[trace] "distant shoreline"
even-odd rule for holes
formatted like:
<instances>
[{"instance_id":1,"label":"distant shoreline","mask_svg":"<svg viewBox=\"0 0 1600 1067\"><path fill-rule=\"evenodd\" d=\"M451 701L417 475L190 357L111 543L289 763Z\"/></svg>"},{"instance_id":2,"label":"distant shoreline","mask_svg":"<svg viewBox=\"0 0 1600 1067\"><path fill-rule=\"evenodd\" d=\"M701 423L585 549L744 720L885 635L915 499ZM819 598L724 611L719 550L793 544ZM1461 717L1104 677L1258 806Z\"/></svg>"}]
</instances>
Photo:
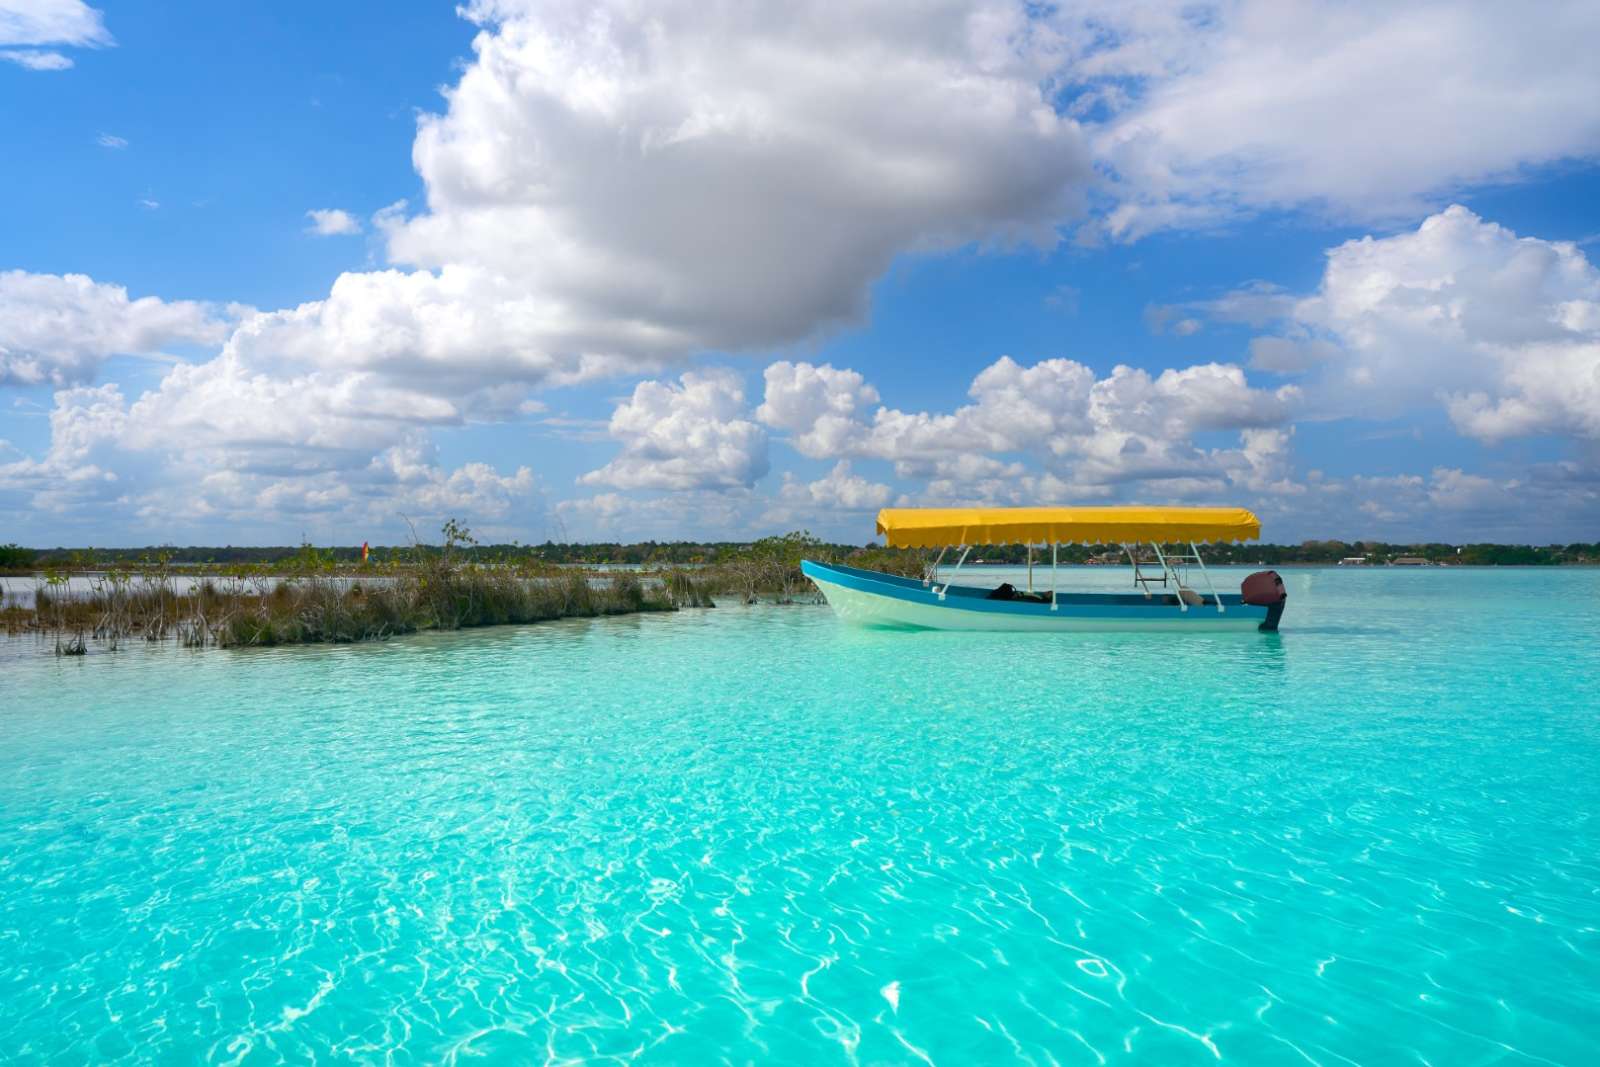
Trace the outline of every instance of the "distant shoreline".
<instances>
[{"instance_id":1,"label":"distant shoreline","mask_svg":"<svg viewBox=\"0 0 1600 1067\"><path fill-rule=\"evenodd\" d=\"M867 556L896 570L933 562L933 552L823 542L803 533L751 542L708 541L472 544L454 547L462 561L500 565L564 565L656 568L717 565L773 554L862 559ZM1292 545L1253 542L1201 545L1207 564L1270 567L1381 566L1600 566L1600 542L1560 545L1351 542L1314 540ZM193 572L223 573L242 567L271 567L300 560L312 551L325 567L358 573L364 562L360 542L334 546L150 546L127 548L34 548L0 544L0 574L26 575L41 571L85 572L98 569L158 564ZM1120 545L1062 545L1057 556L1062 566L1127 564ZM370 546L369 565L407 562L441 551L433 545ZM984 545L979 550L986 565L1024 565L1028 549L1020 545ZM1036 549L1033 563L1049 565L1049 552Z\"/></svg>"},{"instance_id":2,"label":"distant shoreline","mask_svg":"<svg viewBox=\"0 0 1600 1067\"><path fill-rule=\"evenodd\" d=\"M1292 570L1326 569L1351 570L1537 570L1556 568L1600 568L1600 560L1570 561L1555 563L1469 563L1441 562L1418 565L1382 563L1347 565L1326 562L1233 560L1206 564L1212 569L1269 568ZM118 571L119 564L98 564L84 567L37 567L22 569L0 569L0 579L15 581L43 581L51 572L80 578ZM665 568L682 568L692 572L700 565L602 562L594 564L558 564L554 566L578 569L610 568L649 572ZM226 576L230 566L210 563L169 564L176 572L196 578ZM979 568L1014 569L1027 567L1025 561L969 561L963 566L964 571ZM1060 561L1061 570L1115 570L1119 564ZM364 576L362 567L354 566L331 568L327 573L351 578ZM1035 559L1035 570L1048 571L1050 561ZM940 569L948 572L954 566L948 559Z\"/></svg>"}]
</instances>

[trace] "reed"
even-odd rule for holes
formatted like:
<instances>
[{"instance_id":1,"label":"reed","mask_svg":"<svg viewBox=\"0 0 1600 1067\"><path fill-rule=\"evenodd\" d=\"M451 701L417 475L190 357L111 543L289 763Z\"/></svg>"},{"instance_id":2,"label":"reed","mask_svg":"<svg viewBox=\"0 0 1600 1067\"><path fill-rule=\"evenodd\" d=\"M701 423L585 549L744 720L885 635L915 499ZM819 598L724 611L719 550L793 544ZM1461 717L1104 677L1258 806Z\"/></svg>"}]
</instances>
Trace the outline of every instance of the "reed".
<instances>
[{"instance_id":1,"label":"reed","mask_svg":"<svg viewBox=\"0 0 1600 1067\"><path fill-rule=\"evenodd\" d=\"M336 578L312 577L282 582L271 596L250 598L215 627L216 643L226 646L365 641L424 630L447 630L677 609L665 589L647 590L637 576L629 574L598 581L587 573L574 571L551 577L475 566L457 569L430 567L385 575L378 581L346 582Z\"/></svg>"},{"instance_id":2,"label":"reed","mask_svg":"<svg viewBox=\"0 0 1600 1067\"><path fill-rule=\"evenodd\" d=\"M673 602L680 607L706 608L716 607L712 597L712 580L701 572L681 567L674 567L659 572L659 578Z\"/></svg>"},{"instance_id":3,"label":"reed","mask_svg":"<svg viewBox=\"0 0 1600 1067\"><path fill-rule=\"evenodd\" d=\"M764 539L709 563L647 571L602 572L544 563L525 554L484 555L466 528L452 520L443 526L443 546L413 545L408 554L356 568L329 552L305 546L292 559L185 574L160 555L97 570L91 557L75 558L72 569L89 578L87 589L71 590L68 568L51 569L36 579L32 607L0 599L0 617L8 634L32 632L53 637L58 655L82 655L91 640L113 650L129 639L175 640L184 647L242 647L379 640L406 633L716 606L714 597L735 597L744 602L819 603L822 596L799 569L802 558L840 561L880 571L921 576L928 562L923 554L876 549L835 551L803 531Z\"/></svg>"},{"instance_id":4,"label":"reed","mask_svg":"<svg viewBox=\"0 0 1600 1067\"><path fill-rule=\"evenodd\" d=\"M36 580L33 607L0 601L0 614L9 633L34 632L54 637L57 655L82 655L91 639L112 650L135 635L151 640L174 638L184 647L234 647L369 641L412 632L673 610L710 603L700 595L681 596L665 583L633 573L601 574L538 563L470 562L455 548L471 535L454 523L447 524L445 551L417 551L408 559L352 571L309 548L288 565L236 568L227 573L205 576L180 592L179 576L160 558L93 573L86 589L71 593L67 571L53 571Z\"/></svg>"}]
</instances>

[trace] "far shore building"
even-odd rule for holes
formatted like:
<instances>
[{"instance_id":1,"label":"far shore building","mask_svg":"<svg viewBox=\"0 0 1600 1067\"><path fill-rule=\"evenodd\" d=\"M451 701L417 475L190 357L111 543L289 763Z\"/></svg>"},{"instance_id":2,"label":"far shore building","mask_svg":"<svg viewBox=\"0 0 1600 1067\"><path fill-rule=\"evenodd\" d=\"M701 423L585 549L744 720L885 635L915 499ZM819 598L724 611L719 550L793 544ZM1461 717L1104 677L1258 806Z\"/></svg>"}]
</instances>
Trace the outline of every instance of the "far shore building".
<instances>
[{"instance_id":1,"label":"far shore building","mask_svg":"<svg viewBox=\"0 0 1600 1067\"><path fill-rule=\"evenodd\" d=\"M1431 561L1426 558L1417 556L1400 556L1391 561L1393 566L1428 566L1432 565Z\"/></svg>"},{"instance_id":2,"label":"far shore building","mask_svg":"<svg viewBox=\"0 0 1600 1067\"><path fill-rule=\"evenodd\" d=\"M1366 565L1370 562L1366 556L1354 556L1352 557L1344 557L1339 562L1339 566L1355 566Z\"/></svg>"}]
</instances>

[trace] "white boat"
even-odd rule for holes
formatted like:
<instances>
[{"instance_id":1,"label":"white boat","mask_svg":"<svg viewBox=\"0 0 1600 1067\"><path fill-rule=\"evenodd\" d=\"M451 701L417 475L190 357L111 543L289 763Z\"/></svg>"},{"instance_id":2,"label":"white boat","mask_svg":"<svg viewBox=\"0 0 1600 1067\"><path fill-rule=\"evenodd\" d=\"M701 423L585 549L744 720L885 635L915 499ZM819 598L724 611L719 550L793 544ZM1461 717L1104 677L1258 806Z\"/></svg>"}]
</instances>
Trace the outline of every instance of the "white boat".
<instances>
[{"instance_id":1,"label":"white boat","mask_svg":"<svg viewBox=\"0 0 1600 1067\"><path fill-rule=\"evenodd\" d=\"M1281 578L1271 570L1248 575L1238 593L1217 593L1197 547L1201 542L1242 541L1259 537L1260 522L1249 510L1234 508L1098 507L1070 508L883 509L876 525L890 547L940 547L940 561L921 579L808 560L801 566L843 621L868 626L927 629L1030 631L1276 631L1287 599ZM1048 592L1019 591L1006 584L993 588L955 584L973 545L1027 544L1051 547L1051 583ZM1133 591L1127 593L1063 592L1058 589L1058 546L1063 543L1120 544L1132 566ZM943 580L936 573L946 551L953 547L962 551L951 576ZM1144 545L1149 546L1149 561L1141 561Z\"/></svg>"}]
</instances>

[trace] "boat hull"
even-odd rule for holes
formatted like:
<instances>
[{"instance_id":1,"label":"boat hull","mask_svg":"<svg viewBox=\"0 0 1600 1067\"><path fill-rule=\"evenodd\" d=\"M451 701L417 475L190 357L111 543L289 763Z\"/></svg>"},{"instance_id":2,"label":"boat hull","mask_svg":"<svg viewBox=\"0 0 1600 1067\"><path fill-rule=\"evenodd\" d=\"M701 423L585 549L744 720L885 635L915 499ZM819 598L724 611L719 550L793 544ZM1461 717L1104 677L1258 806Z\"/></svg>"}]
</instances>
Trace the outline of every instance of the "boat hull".
<instances>
[{"instance_id":1,"label":"boat hull","mask_svg":"<svg viewBox=\"0 0 1600 1067\"><path fill-rule=\"evenodd\" d=\"M1223 597L1222 612L1208 595L1203 605L1178 606L1177 597L1112 594L1073 594L1059 596L1053 611L1049 603L988 599L988 590L952 586L941 599L939 585L925 586L919 581L857 569L804 561L802 568L841 619L854 625L885 628L982 631L1071 632L1253 632L1264 628L1273 612L1268 606L1246 604L1236 595Z\"/></svg>"}]
</instances>

